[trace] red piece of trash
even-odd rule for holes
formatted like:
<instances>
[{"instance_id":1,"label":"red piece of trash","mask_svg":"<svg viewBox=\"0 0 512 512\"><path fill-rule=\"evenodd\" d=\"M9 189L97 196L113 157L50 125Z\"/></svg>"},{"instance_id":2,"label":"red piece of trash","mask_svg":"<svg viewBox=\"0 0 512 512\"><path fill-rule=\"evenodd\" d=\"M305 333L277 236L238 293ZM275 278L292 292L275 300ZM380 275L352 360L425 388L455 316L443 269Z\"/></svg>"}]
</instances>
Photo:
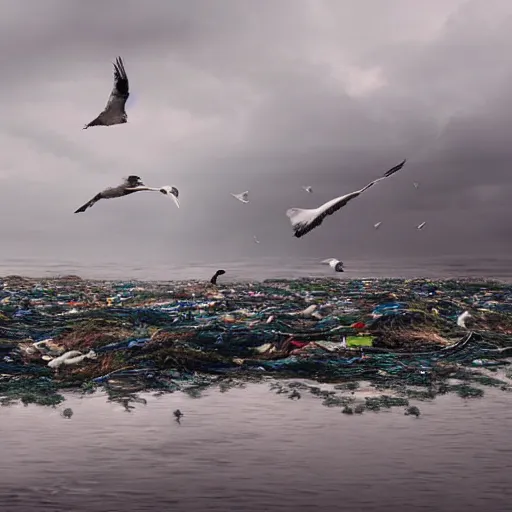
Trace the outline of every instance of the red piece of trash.
<instances>
[{"instance_id":1,"label":"red piece of trash","mask_svg":"<svg viewBox=\"0 0 512 512\"><path fill-rule=\"evenodd\" d=\"M357 329L362 329L366 327L366 325L362 322L357 322L353 324L352 323L351 327Z\"/></svg>"}]
</instances>

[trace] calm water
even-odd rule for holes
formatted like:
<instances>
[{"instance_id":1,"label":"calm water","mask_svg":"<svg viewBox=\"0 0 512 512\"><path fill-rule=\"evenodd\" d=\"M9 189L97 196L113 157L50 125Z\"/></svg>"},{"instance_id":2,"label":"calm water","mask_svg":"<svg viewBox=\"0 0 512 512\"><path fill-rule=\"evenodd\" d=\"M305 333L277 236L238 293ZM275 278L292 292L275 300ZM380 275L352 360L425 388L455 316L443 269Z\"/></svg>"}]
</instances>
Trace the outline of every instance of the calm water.
<instances>
[{"instance_id":1,"label":"calm water","mask_svg":"<svg viewBox=\"0 0 512 512\"><path fill-rule=\"evenodd\" d=\"M223 393L212 389L199 399L178 393L159 397L147 396L148 405L139 405L130 413L98 394L83 399L70 397L59 410L35 407L2 407L0 458L0 511L21 512L36 510L86 512L171 510L176 511L385 511L488 512L512 510L511 394L488 390L485 398L465 401L455 396L441 397L429 404L419 403L422 413L419 419L403 415L403 409L352 416L342 415L339 408L325 408L319 399L305 393L298 402L273 393L265 383ZM71 419L65 419L59 414L65 406L75 411ZM171 412L178 407L185 415L178 425Z\"/></svg>"},{"instance_id":2,"label":"calm water","mask_svg":"<svg viewBox=\"0 0 512 512\"><path fill-rule=\"evenodd\" d=\"M87 278L110 279L173 280L210 278L217 269L222 268L227 271L226 280L236 281L250 279L262 280L269 278L297 278L311 276L331 276L336 275L346 278L381 277L402 277L407 278L420 277L437 278L470 277L489 278L512 282L512 257L508 256L491 257L457 256L373 260L363 256L357 259L343 259L347 270L342 274L335 274L330 267L320 264L321 259L290 257L285 258L271 257L251 258L210 262L200 261L191 261L177 265L165 264L156 262L145 266L110 261L102 255L101 260L85 263L76 261L56 260L44 260L37 256L0 260L0 275L16 274L35 277L74 274Z\"/></svg>"}]
</instances>

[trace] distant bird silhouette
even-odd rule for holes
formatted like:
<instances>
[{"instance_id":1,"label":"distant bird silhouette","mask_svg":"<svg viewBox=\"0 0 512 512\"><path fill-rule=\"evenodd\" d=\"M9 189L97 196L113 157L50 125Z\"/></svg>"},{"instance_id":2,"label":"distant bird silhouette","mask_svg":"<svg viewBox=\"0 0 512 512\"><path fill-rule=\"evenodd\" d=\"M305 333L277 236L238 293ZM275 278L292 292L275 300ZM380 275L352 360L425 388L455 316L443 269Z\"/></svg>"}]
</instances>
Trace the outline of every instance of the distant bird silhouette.
<instances>
[{"instance_id":1,"label":"distant bird silhouette","mask_svg":"<svg viewBox=\"0 0 512 512\"><path fill-rule=\"evenodd\" d=\"M311 186L305 186L301 187L307 192L310 193L314 192L313 191Z\"/></svg>"},{"instance_id":2,"label":"distant bird silhouette","mask_svg":"<svg viewBox=\"0 0 512 512\"><path fill-rule=\"evenodd\" d=\"M423 222L417 226L418 231L419 230L422 230L426 224L426 222Z\"/></svg>"},{"instance_id":3,"label":"distant bird silhouette","mask_svg":"<svg viewBox=\"0 0 512 512\"><path fill-rule=\"evenodd\" d=\"M237 194L231 193L232 196L243 203L247 203L249 202L248 197L249 191L244 191L244 192Z\"/></svg>"},{"instance_id":4,"label":"distant bird silhouette","mask_svg":"<svg viewBox=\"0 0 512 512\"><path fill-rule=\"evenodd\" d=\"M305 235L315 228L321 225L323 221L327 216L331 215L349 203L349 201L357 197L376 183L389 177L403 168L407 160L403 160L400 164L390 169L380 178L374 180L361 189L336 198L326 203L315 209L310 209L292 208L287 210L286 214L289 218L294 232L294 236L299 238Z\"/></svg>"},{"instance_id":5,"label":"distant bird silhouette","mask_svg":"<svg viewBox=\"0 0 512 512\"><path fill-rule=\"evenodd\" d=\"M114 66L114 85L104 110L92 121L85 125L83 129L93 126L109 126L127 123L127 115L125 109L125 105L129 95L129 83L122 59L118 57Z\"/></svg>"},{"instance_id":6,"label":"distant bird silhouette","mask_svg":"<svg viewBox=\"0 0 512 512\"><path fill-rule=\"evenodd\" d=\"M260 242L256 236L254 234L253 238L255 243L259 244Z\"/></svg>"},{"instance_id":7,"label":"distant bird silhouette","mask_svg":"<svg viewBox=\"0 0 512 512\"><path fill-rule=\"evenodd\" d=\"M225 270L220 269L222 270L217 270L215 274L213 276L210 281L212 285L213 284L216 285L217 283L217 278L221 275L222 275L226 273Z\"/></svg>"},{"instance_id":8,"label":"distant bird silhouette","mask_svg":"<svg viewBox=\"0 0 512 512\"><path fill-rule=\"evenodd\" d=\"M375 229L379 229L379 228L382 223L380 220L379 223L378 221L375 225L374 223L374 227Z\"/></svg>"},{"instance_id":9,"label":"distant bird silhouette","mask_svg":"<svg viewBox=\"0 0 512 512\"><path fill-rule=\"evenodd\" d=\"M110 187L97 194L90 200L73 213L80 213L84 212L91 207L97 202L102 199L109 199L123 197L130 194L141 191L157 191L169 196L173 199L178 207L180 206L178 197L180 192L175 187L165 186L158 188L146 187L138 176L131 175L126 178L123 184L116 187Z\"/></svg>"}]
</instances>

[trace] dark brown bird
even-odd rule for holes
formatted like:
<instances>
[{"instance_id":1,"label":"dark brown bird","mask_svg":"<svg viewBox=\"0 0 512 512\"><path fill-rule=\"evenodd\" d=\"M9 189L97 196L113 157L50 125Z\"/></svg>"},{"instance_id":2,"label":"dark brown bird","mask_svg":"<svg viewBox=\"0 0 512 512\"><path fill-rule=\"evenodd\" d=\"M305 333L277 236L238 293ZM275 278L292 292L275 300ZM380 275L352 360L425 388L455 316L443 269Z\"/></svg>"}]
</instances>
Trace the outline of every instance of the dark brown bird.
<instances>
[{"instance_id":1,"label":"dark brown bird","mask_svg":"<svg viewBox=\"0 0 512 512\"><path fill-rule=\"evenodd\" d=\"M92 121L85 125L83 129L93 126L109 126L127 123L127 115L125 109L125 105L129 95L129 83L122 59L118 57L114 66L114 85L104 110Z\"/></svg>"},{"instance_id":2,"label":"dark brown bird","mask_svg":"<svg viewBox=\"0 0 512 512\"><path fill-rule=\"evenodd\" d=\"M218 284L217 283L217 278L221 275L225 274L226 273L225 270L224 270L220 269L222 270L217 270L213 277L211 278L210 282L214 285Z\"/></svg>"}]
</instances>

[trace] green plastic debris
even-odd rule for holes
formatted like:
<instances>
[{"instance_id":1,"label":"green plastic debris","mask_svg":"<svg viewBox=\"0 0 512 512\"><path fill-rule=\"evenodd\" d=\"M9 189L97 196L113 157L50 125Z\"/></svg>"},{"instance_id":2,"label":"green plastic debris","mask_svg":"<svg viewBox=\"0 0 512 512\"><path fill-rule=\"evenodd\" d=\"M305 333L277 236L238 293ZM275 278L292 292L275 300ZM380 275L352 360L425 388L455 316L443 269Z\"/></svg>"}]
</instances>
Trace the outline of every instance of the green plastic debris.
<instances>
[{"instance_id":1,"label":"green plastic debris","mask_svg":"<svg viewBox=\"0 0 512 512\"><path fill-rule=\"evenodd\" d=\"M348 347L369 347L373 346L373 337L371 336L347 336L346 338L346 342Z\"/></svg>"}]
</instances>

